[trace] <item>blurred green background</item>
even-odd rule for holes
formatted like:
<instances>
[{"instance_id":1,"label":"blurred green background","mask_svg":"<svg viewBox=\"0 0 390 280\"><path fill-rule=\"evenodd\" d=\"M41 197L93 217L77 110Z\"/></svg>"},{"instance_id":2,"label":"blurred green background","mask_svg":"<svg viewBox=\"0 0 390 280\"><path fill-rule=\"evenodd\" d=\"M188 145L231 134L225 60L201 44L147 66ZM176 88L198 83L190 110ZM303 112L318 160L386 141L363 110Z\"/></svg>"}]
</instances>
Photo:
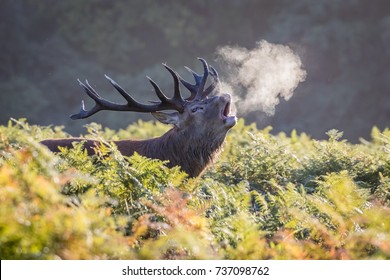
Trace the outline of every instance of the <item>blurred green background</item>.
<instances>
[{"instance_id":1,"label":"blurred green background","mask_svg":"<svg viewBox=\"0 0 390 280\"><path fill-rule=\"evenodd\" d=\"M390 2L385 0L380 1L350 0L337 1L285 0L263 1L245 0L154 1L150 0L117 1L99 0L72 0L62 1L40 0L0 0L0 124L6 124L10 117L17 118L26 117L30 123L64 125L69 132L76 135L84 130L83 124L94 121L113 128L125 127L139 118L150 119L149 114L103 112L83 121L71 121L68 115L78 112L81 99L85 99L87 107L92 105L79 87L76 78L87 79L102 95L115 101L121 100L102 74L108 74L141 101L153 99L152 89L145 76L151 76L167 93L172 92L172 79L160 63L166 62L186 78L190 78L184 71L183 65L200 70L196 56L204 57L219 70L223 72L214 61L217 47L228 45L252 48L261 40L290 46L301 58L307 73L306 81L299 85L290 101L279 104L273 117L267 117L260 112L244 116L238 112L238 116L245 117L248 122L255 121L259 127L271 124L275 131L290 131L295 128L300 132L306 132L316 138L326 138L325 132L332 128L344 131L345 137L354 142L360 137L368 138L373 124L382 128L389 126L390 114Z\"/></svg>"}]
</instances>

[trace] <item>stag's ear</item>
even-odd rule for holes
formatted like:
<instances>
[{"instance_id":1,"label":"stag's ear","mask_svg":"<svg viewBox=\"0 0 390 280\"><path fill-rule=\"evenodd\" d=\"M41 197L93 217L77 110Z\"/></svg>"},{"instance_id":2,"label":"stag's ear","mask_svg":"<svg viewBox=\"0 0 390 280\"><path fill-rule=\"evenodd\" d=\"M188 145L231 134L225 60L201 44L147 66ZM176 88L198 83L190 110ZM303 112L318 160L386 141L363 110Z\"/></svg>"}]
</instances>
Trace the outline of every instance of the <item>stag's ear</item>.
<instances>
[{"instance_id":1,"label":"stag's ear","mask_svg":"<svg viewBox=\"0 0 390 280\"><path fill-rule=\"evenodd\" d=\"M176 126L179 126L179 113L177 112L170 113L158 112L152 112L151 114L159 121L165 124L172 124Z\"/></svg>"}]
</instances>

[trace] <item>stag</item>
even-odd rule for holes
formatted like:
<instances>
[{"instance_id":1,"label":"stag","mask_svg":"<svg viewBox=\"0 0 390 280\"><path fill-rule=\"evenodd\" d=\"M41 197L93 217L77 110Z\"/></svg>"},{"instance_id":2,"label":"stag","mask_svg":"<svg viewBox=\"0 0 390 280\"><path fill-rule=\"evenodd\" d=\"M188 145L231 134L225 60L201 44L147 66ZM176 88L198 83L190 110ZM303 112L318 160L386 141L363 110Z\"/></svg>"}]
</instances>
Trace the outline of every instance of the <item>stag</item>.
<instances>
[{"instance_id":1,"label":"stag","mask_svg":"<svg viewBox=\"0 0 390 280\"><path fill-rule=\"evenodd\" d=\"M123 156L130 156L136 152L146 157L168 161L168 167L179 166L191 177L196 177L202 174L206 167L214 160L221 148L227 133L236 123L236 116L229 116L230 112L231 96L227 94L216 95L212 93L218 89L219 80L217 71L203 59L199 58L203 66L204 75L200 75L187 67L186 68L194 76L195 84L191 84L183 79L173 70L165 64L163 65L173 77L174 85L174 92L172 98L167 97L156 83L151 78L147 77L154 89L156 94L160 101L154 101L149 104L139 103L111 78L105 75L111 84L123 97L128 102L124 105L111 102L101 97L90 85L87 80L83 83L78 79L80 85L88 96L95 101L95 105L90 110L86 110L82 100L81 107L79 114L70 115L72 120L87 118L98 112L103 110L122 111L149 112L160 122L173 125L172 129L159 137L145 140L131 140L113 141ZM98 141L79 138L68 138L66 139L50 139L40 142L54 152L59 152L59 147L73 148L72 143L83 141L89 155L94 154ZM180 91L180 83L189 90L190 94L189 98L183 98ZM212 77L210 85L205 89L208 76ZM161 112L167 110L175 112Z\"/></svg>"}]
</instances>

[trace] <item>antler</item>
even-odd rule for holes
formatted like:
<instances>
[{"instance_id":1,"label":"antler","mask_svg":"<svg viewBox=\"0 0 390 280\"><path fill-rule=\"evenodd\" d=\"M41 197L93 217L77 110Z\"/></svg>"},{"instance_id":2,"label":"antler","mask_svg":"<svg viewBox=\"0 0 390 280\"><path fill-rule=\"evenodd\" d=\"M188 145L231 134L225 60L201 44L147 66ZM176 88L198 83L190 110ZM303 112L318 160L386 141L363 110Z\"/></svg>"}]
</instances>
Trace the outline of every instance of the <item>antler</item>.
<instances>
[{"instance_id":1,"label":"antler","mask_svg":"<svg viewBox=\"0 0 390 280\"><path fill-rule=\"evenodd\" d=\"M87 80L83 84L79 79L78 81L81 86L89 97L95 101L95 106L89 110L85 110L84 102L82 99L80 113L71 115L71 119L84 119L102 110L123 111L150 112L154 112L164 110L175 110L181 112L183 112L186 101L182 98L180 91L178 74L165 64L162 65L171 73L174 80L174 95L172 98L168 98L161 90L157 84L149 77L148 78L161 102L153 102L153 104L143 104L138 102L134 99L112 79L106 75L105 76L118 92L124 97L128 104L119 104L111 102L101 97L89 84Z\"/></svg>"},{"instance_id":2,"label":"antler","mask_svg":"<svg viewBox=\"0 0 390 280\"><path fill-rule=\"evenodd\" d=\"M201 100L205 98L216 88L219 83L219 77L217 71L202 58L197 58L202 62L204 70L203 77L188 67L184 67L194 76L195 84L193 85L183 79L179 76L181 83L191 92L191 96L185 100L191 101L196 100ZM209 73L213 80L211 84L205 91L204 89Z\"/></svg>"}]
</instances>

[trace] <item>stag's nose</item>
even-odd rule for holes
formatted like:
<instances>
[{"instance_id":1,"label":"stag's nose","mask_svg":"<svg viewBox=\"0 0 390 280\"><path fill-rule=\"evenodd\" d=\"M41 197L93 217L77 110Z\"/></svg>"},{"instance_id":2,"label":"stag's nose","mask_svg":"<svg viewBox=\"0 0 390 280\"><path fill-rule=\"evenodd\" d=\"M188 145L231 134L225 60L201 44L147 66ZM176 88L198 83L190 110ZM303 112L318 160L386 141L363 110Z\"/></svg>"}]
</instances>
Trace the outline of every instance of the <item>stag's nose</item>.
<instances>
[{"instance_id":1,"label":"stag's nose","mask_svg":"<svg viewBox=\"0 0 390 280\"><path fill-rule=\"evenodd\" d=\"M231 102L231 95L227 93L221 95L221 99L226 102Z\"/></svg>"}]
</instances>

